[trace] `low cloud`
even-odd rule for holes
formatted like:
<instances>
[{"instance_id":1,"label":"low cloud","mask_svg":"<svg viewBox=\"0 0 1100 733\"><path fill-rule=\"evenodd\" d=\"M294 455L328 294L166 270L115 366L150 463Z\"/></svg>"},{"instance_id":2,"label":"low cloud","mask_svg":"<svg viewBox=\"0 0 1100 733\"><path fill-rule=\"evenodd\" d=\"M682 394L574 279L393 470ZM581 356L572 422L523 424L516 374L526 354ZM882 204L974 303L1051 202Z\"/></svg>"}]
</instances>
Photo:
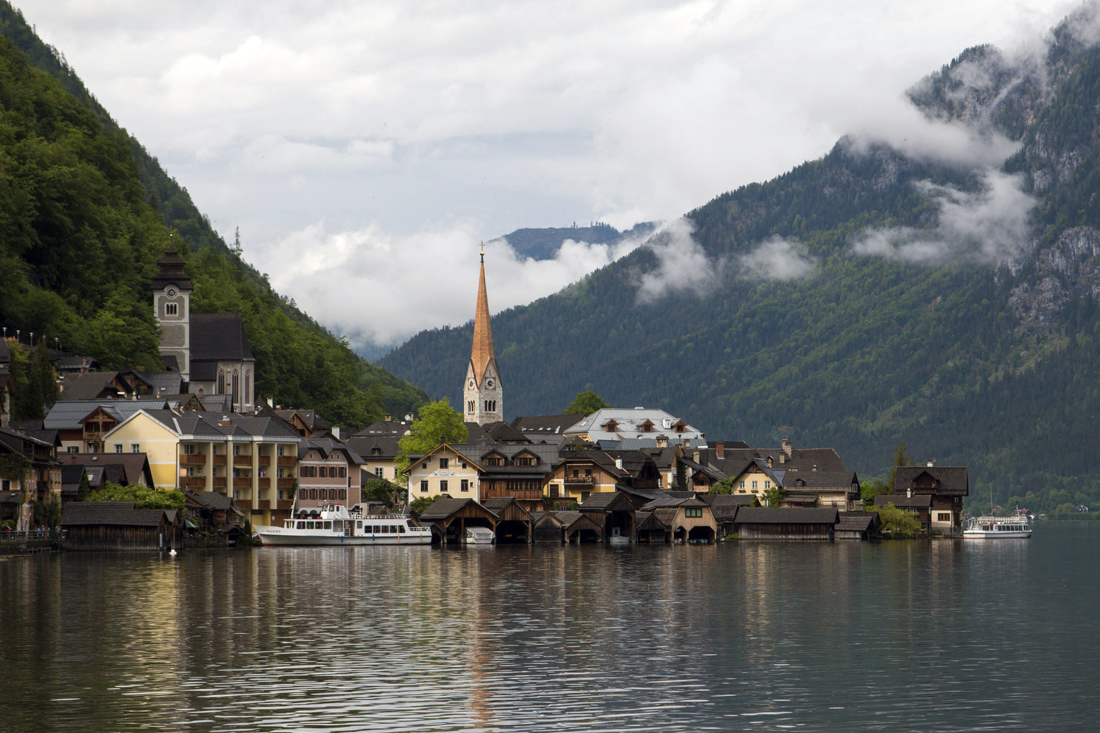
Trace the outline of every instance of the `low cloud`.
<instances>
[{"instance_id":1,"label":"low cloud","mask_svg":"<svg viewBox=\"0 0 1100 733\"><path fill-rule=\"evenodd\" d=\"M477 288L480 243L475 222L459 222L448 226L425 229L411 235L393 235L375 224L354 231L330 231L322 221L304 228L263 249L254 264L268 274L274 289L294 299L297 305L358 348L367 345L378 347L396 346L422 329L461 325L473 317ZM641 239L626 239L611 245L564 240L554 259L540 260L519 257L504 238L485 243L485 257L490 305L494 313L551 294L619 258L641 244Z\"/></svg>"},{"instance_id":2,"label":"low cloud","mask_svg":"<svg viewBox=\"0 0 1100 733\"><path fill-rule=\"evenodd\" d=\"M925 181L915 184L925 194L934 199L938 209L937 223L929 229L902 227L869 230L853 242L852 249L855 254L877 256L924 265L937 265L960 258L982 264L994 264L1016 260L1029 246L1031 239L1030 212L1036 200L1022 190L1022 177L988 169L983 175L983 188L975 193Z\"/></svg>"},{"instance_id":3,"label":"low cloud","mask_svg":"<svg viewBox=\"0 0 1100 733\"><path fill-rule=\"evenodd\" d=\"M816 262L799 243L777 237L773 237L764 242L751 252L738 258L742 277L757 280L762 279L766 280L787 281L802 279L809 276L815 270Z\"/></svg>"}]
</instances>

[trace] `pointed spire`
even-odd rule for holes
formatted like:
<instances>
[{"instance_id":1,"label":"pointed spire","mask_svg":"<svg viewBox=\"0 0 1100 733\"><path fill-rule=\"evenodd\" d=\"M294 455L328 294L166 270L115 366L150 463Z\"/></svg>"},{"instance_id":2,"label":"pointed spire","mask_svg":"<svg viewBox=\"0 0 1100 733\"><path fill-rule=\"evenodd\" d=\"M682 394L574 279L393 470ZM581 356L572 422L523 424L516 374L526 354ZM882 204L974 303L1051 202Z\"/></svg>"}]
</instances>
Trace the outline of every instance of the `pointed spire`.
<instances>
[{"instance_id":1,"label":"pointed spire","mask_svg":"<svg viewBox=\"0 0 1100 733\"><path fill-rule=\"evenodd\" d=\"M488 304L484 262L484 244L482 245L479 286L476 306L471 358L474 371L474 377L479 385L485 374L485 370L489 363L495 363L495 358L490 321L490 313Z\"/></svg>"}]
</instances>

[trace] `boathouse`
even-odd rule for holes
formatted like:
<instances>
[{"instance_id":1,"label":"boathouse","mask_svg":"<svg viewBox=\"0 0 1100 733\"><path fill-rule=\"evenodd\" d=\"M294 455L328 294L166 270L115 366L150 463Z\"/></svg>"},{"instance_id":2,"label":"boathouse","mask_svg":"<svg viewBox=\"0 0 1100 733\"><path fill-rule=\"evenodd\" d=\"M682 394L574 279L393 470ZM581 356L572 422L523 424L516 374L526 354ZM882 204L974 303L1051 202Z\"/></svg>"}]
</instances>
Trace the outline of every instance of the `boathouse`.
<instances>
[{"instance_id":1,"label":"boathouse","mask_svg":"<svg viewBox=\"0 0 1100 733\"><path fill-rule=\"evenodd\" d=\"M498 517L498 523L495 530L497 543L530 543L532 539L532 526L533 522L531 514L513 497L493 497L482 502L482 506Z\"/></svg>"},{"instance_id":2,"label":"boathouse","mask_svg":"<svg viewBox=\"0 0 1100 733\"><path fill-rule=\"evenodd\" d=\"M637 538L639 542L713 543L717 535L717 527L711 507L701 500L694 498L675 499L668 497L653 501L643 507L637 514Z\"/></svg>"},{"instance_id":3,"label":"boathouse","mask_svg":"<svg viewBox=\"0 0 1100 733\"><path fill-rule=\"evenodd\" d=\"M622 541L636 541L635 524L635 508L631 501L621 491L592 494L578 509L602 527L604 540L609 542Z\"/></svg>"},{"instance_id":4,"label":"boathouse","mask_svg":"<svg viewBox=\"0 0 1100 733\"><path fill-rule=\"evenodd\" d=\"M65 533L64 548L74 550L166 550L182 547L181 521L177 510L155 509L136 509L134 502L71 502L63 504L61 526Z\"/></svg>"},{"instance_id":5,"label":"boathouse","mask_svg":"<svg viewBox=\"0 0 1100 733\"><path fill-rule=\"evenodd\" d=\"M882 523L878 513L869 511L855 511L851 512L841 512L834 534L834 539L850 539L868 541L866 540L878 539Z\"/></svg>"},{"instance_id":6,"label":"boathouse","mask_svg":"<svg viewBox=\"0 0 1100 733\"><path fill-rule=\"evenodd\" d=\"M831 541L834 537L835 528L839 520L839 511L834 508L815 508L811 509L799 508L744 507L739 510L734 524L741 539L812 540Z\"/></svg>"},{"instance_id":7,"label":"boathouse","mask_svg":"<svg viewBox=\"0 0 1100 733\"><path fill-rule=\"evenodd\" d=\"M471 498L462 499L445 497L439 497L418 518L420 525L431 528L433 535L433 542L444 544L465 544L466 528L471 527L486 527L495 533L499 520L498 516Z\"/></svg>"},{"instance_id":8,"label":"boathouse","mask_svg":"<svg viewBox=\"0 0 1100 733\"><path fill-rule=\"evenodd\" d=\"M533 538L536 543L570 544L575 542L578 544L599 542L603 540L603 527L586 514L579 511L554 511L550 512L533 512Z\"/></svg>"}]
</instances>

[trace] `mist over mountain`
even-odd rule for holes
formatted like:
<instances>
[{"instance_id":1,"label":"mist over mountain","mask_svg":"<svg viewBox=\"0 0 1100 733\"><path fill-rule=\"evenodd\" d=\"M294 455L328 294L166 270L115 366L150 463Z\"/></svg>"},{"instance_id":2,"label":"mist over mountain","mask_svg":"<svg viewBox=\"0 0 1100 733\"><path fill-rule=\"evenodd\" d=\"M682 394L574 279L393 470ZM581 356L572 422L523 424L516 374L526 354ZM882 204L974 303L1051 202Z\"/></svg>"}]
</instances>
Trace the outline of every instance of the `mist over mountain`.
<instances>
[{"instance_id":1,"label":"mist over mountain","mask_svg":"<svg viewBox=\"0 0 1100 733\"><path fill-rule=\"evenodd\" d=\"M707 431L708 437L771 445L788 436L798 445L833 445L863 476L884 475L898 441L905 440L915 459L971 466L972 496L1014 498L1037 510L1100 499L1097 417L1100 413L1100 149L1100 23L1095 3L1083 6L1033 46L1010 54L988 46L968 49L907 91L914 114L897 124L852 132L826 154L767 182L725 193L657 231L643 246L553 296L495 315L493 326L508 415L560 412L579 390L592 389L617 406L641 405L665 408ZM469 352L471 326L424 331L379 362L434 395L457 399Z\"/></svg>"}]
</instances>

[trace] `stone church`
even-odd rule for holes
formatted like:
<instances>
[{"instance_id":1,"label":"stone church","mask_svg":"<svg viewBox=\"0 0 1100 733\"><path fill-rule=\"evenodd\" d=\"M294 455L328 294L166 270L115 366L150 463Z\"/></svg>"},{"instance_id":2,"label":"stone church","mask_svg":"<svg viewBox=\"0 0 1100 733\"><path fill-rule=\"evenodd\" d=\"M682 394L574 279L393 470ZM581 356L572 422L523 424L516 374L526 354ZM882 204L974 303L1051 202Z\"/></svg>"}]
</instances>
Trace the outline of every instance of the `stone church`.
<instances>
[{"instance_id":1,"label":"stone church","mask_svg":"<svg viewBox=\"0 0 1100 733\"><path fill-rule=\"evenodd\" d=\"M464 422L475 422L481 425L503 421L503 397L499 371L495 357L490 321L490 315L487 294L484 261L484 251L481 255L480 278L476 306L471 358L468 366L464 390Z\"/></svg>"},{"instance_id":2,"label":"stone church","mask_svg":"<svg viewBox=\"0 0 1100 733\"><path fill-rule=\"evenodd\" d=\"M190 393L200 395L230 395L234 412L249 412L255 410L255 359L250 349L240 314L190 314L190 298L193 286L184 269L184 261L170 241L166 254L159 261L159 270L152 283L157 322L161 329L160 354L167 368L178 370Z\"/></svg>"}]
</instances>

